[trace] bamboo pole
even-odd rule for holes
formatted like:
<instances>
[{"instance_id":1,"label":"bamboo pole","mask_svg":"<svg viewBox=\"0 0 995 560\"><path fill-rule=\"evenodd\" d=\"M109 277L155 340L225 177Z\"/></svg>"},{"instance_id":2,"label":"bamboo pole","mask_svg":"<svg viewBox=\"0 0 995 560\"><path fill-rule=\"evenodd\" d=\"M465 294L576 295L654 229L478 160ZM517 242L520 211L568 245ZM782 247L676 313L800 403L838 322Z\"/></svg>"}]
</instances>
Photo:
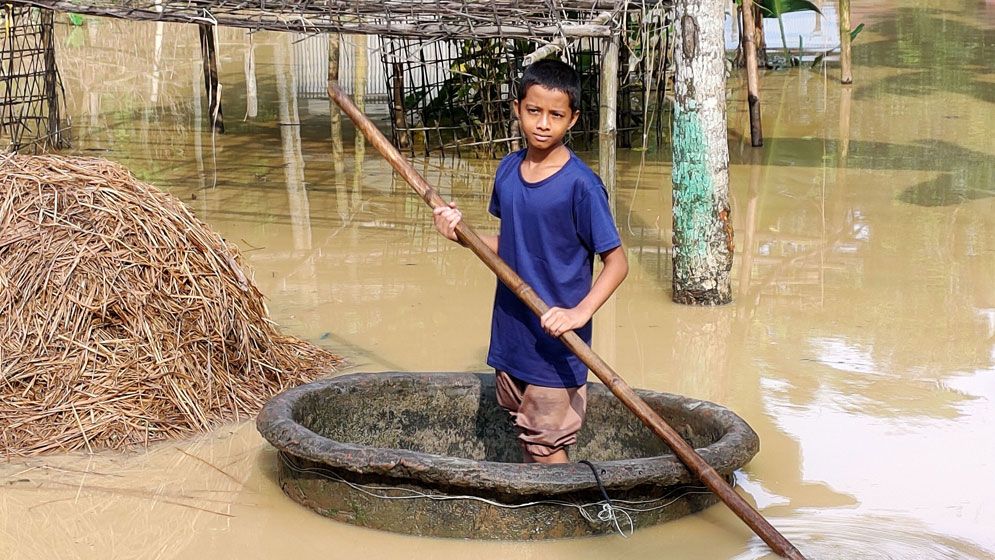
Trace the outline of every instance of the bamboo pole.
<instances>
[{"instance_id":1,"label":"bamboo pole","mask_svg":"<svg viewBox=\"0 0 995 560\"><path fill-rule=\"evenodd\" d=\"M48 105L47 128L42 146L46 145L53 149L63 148L63 141L59 115L58 74L55 55L54 32L54 13L49 10L42 10L41 43L44 49L45 73L44 72L45 100ZM42 138L40 130L37 135Z\"/></svg>"},{"instance_id":2,"label":"bamboo pole","mask_svg":"<svg viewBox=\"0 0 995 560\"><path fill-rule=\"evenodd\" d=\"M558 36L550 42L538 48L523 59L523 66L528 66L539 60L550 57L563 51L568 47L568 43L564 36ZM594 25L603 26L609 23L613 14L610 12L603 12L587 24ZM613 32L612 37L616 36Z\"/></svg>"},{"instance_id":3,"label":"bamboo pole","mask_svg":"<svg viewBox=\"0 0 995 560\"><path fill-rule=\"evenodd\" d=\"M759 76L755 38L754 5L752 0L742 0L741 14L742 12L743 44L746 63L747 81L747 96L750 121L751 143L752 147L759 147L763 145L763 136L761 116Z\"/></svg>"},{"instance_id":4,"label":"bamboo pole","mask_svg":"<svg viewBox=\"0 0 995 560\"><path fill-rule=\"evenodd\" d=\"M258 93L256 73L255 52L254 38L252 33L246 31L245 36L248 43L244 63L244 69L246 84L246 110L245 119L258 117Z\"/></svg>"},{"instance_id":5,"label":"bamboo pole","mask_svg":"<svg viewBox=\"0 0 995 560\"><path fill-rule=\"evenodd\" d=\"M721 475L698 455L685 440L643 401L574 331L568 331L558 338L649 428L669 446L683 463L725 503L778 554L792 560L804 560L804 556L724 480ZM431 208L448 205L441 197L363 113L357 108L340 88L329 83L329 96L355 124L372 145L412 187ZM515 294L537 315L541 316L550 308L496 253L491 250L466 221L462 220L457 224L455 232L460 242L476 254L498 277Z\"/></svg>"},{"instance_id":6,"label":"bamboo pole","mask_svg":"<svg viewBox=\"0 0 995 560\"><path fill-rule=\"evenodd\" d=\"M220 87L219 83L215 31L216 27L209 24L198 24L203 61L205 86L209 97L209 116L213 128L221 133L225 133L220 97Z\"/></svg>"},{"instance_id":7,"label":"bamboo pole","mask_svg":"<svg viewBox=\"0 0 995 560\"><path fill-rule=\"evenodd\" d=\"M611 38L602 40L602 56L600 74L599 128L599 174L610 196L614 201L616 182L616 147L617 125L618 74L619 62L619 36L615 35Z\"/></svg>"},{"instance_id":8,"label":"bamboo pole","mask_svg":"<svg viewBox=\"0 0 995 560\"><path fill-rule=\"evenodd\" d=\"M406 123L404 101L404 65L400 62L392 62L392 69L393 104L392 111L395 129L397 136L398 147L402 149L409 147L408 127Z\"/></svg>"},{"instance_id":9,"label":"bamboo pole","mask_svg":"<svg viewBox=\"0 0 995 560\"><path fill-rule=\"evenodd\" d=\"M851 42L850 0L839 0L838 7L839 14L840 46L841 84L850 84L854 81L852 75Z\"/></svg>"},{"instance_id":10,"label":"bamboo pole","mask_svg":"<svg viewBox=\"0 0 995 560\"><path fill-rule=\"evenodd\" d=\"M345 190L341 186L344 168L344 148L342 136L341 112L334 110L330 110L330 126L333 170L334 168L337 187L337 194L344 194ZM343 38L338 34L328 34L328 82L338 84L339 80L340 50Z\"/></svg>"}]
</instances>

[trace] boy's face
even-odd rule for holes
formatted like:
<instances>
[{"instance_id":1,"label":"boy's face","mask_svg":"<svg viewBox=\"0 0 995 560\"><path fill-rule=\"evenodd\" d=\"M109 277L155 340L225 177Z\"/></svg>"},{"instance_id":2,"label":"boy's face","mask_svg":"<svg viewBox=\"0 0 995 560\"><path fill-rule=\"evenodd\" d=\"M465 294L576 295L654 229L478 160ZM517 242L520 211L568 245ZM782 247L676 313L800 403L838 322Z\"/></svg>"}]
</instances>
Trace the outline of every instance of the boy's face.
<instances>
[{"instance_id":1,"label":"boy's face","mask_svg":"<svg viewBox=\"0 0 995 560\"><path fill-rule=\"evenodd\" d=\"M514 107L520 121L521 129L528 141L530 147L544 150L553 148L561 144L566 133L576 122L580 113L572 111L568 94L559 90L550 89L540 85L532 85L527 90L525 96L521 101L515 100Z\"/></svg>"}]
</instances>

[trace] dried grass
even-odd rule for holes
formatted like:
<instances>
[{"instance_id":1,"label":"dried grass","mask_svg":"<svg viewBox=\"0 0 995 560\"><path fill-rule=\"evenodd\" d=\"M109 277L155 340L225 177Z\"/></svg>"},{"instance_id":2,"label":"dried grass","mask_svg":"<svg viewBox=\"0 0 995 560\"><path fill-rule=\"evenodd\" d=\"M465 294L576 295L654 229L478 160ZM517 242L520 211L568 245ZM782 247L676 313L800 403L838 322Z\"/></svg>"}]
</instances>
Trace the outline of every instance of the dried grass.
<instances>
[{"instance_id":1,"label":"dried grass","mask_svg":"<svg viewBox=\"0 0 995 560\"><path fill-rule=\"evenodd\" d=\"M197 219L179 200L137 180L120 165L98 159L49 156L0 156L0 455L30 455L59 450L116 448L192 434L254 414L271 395L332 369L341 359L309 343L280 334L268 318L261 294L241 269L239 251Z\"/></svg>"}]
</instances>

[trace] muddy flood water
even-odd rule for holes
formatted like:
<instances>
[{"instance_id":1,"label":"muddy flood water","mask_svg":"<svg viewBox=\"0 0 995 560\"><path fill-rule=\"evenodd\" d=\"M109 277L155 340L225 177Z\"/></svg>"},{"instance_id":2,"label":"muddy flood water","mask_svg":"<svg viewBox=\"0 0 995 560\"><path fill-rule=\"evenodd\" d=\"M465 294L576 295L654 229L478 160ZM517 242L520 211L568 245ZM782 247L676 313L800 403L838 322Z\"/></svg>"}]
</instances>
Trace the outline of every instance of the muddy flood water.
<instances>
[{"instance_id":1,"label":"muddy flood water","mask_svg":"<svg viewBox=\"0 0 995 560\"><path fill-rule=\"evenodd\" d=\"M670 150L621 151L615 211L631 264L630 277L595 320L595 348L631 385L716 401L741 414L761 436L761 452L737 477L741 492L811 559L992 558L995 554L995 66L995 5L981 0L874 2L854 8L854 20L867 26L855 44L855 85L840 86L836 67L769 72L762 77L766 147L751 149L740 78L729 80L730 170L736 243L734 304L705 310L670 303ZM374 153L344 127L341 156L332 145L328 101L308 88L303 44L290 35L221 29L219 42L226 135L208 132L196 27L90 19L81 28L58 28L59 60L75 130L74 153L105 157L126 164L137 176L177 195L202 219L242 249L274 318L284 330L346 356L350 371L483 371L494 278L469 252L435 235L428 210ZM276 455L249 420L189 441L160 444L145 452L59 455L0 463L0 559L472 558L569 559L773 559L761 541L721 504L693 517L620 536L532 543L425 539L367 530L325 519L283 496L275 480ZM415 165L482 230L496 226L485 212L495 161L419 158Z\"/></svg>"}]
</instances>

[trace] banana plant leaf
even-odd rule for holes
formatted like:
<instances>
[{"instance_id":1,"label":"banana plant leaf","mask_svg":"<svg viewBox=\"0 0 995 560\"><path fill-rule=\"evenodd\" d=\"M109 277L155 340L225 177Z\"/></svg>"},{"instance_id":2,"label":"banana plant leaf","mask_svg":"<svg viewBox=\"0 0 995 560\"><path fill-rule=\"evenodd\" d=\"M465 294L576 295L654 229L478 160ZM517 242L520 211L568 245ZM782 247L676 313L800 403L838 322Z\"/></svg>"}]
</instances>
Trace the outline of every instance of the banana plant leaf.
<instances>
[{"instance_id":1,"label":"banana plant leaf","mask_svg":"<svg viewBox=\"0 0 995 560\"><path fill-rule=\"evenodd\" d=\"M807 10L817 12L821 14L821 10L813 2L806 0L755 0L754 3L761 11L764 18L775 18L781 15L788 13ZM742 0L735 0L736 5L742 7Z\"/></svg>"},{"instance_id":2,"label":"banana plant leaf","mask_svg":"<svg viewBox=\"0 0 995 560\"><path fill-rule=\"evenodd\" d=\"M851 41L855 40L858 34L863 30L865 25L864 23L860 23L857 27L851 30L850 33Z\"/></svg>"},{"instance_id":3,"label":"banana plant leaf","mask_svg":"<svg viewBox=\"0 0 995 560\"><path fill-rule=\"evenodd\" d=\"M803 11L814 11L821 14L821 10L812 2L808 0L757 0L756 4L762 10L764 18L777 18L788 13Z\"/></svg>"},{"instance_id":4,"label":"banana plant leaf","mask_svg":"<svg viewBox=\"0 0 995 560\"><path fill-rule=\"evenodd\" d=\"M809 0L754 0L764 18L774 18L778 20L784 53L788 65L792 64L792 59L790 51L787 46L786 37L782 16L788 13L803 11L814 11L822 15L821 9ZM742 0L736 0L737 5L742 5Z\"/></svg>"},{"instance_id":5,"label":"banana plant leaf","mask_svg":"<svg viewBox=\"0 0 995 560\"><path fill-rule=\"evenodd\" d=\"M816 68L823 60L826 56L830 54L839 49L839 47L836 47L820 54L814 59L811 65L811 68ZM856 39L860 32L864 29L865 25L864 23L860 23L857 27L851 30L850 33L851 42Z\"/></svg>"}]
</instances>

